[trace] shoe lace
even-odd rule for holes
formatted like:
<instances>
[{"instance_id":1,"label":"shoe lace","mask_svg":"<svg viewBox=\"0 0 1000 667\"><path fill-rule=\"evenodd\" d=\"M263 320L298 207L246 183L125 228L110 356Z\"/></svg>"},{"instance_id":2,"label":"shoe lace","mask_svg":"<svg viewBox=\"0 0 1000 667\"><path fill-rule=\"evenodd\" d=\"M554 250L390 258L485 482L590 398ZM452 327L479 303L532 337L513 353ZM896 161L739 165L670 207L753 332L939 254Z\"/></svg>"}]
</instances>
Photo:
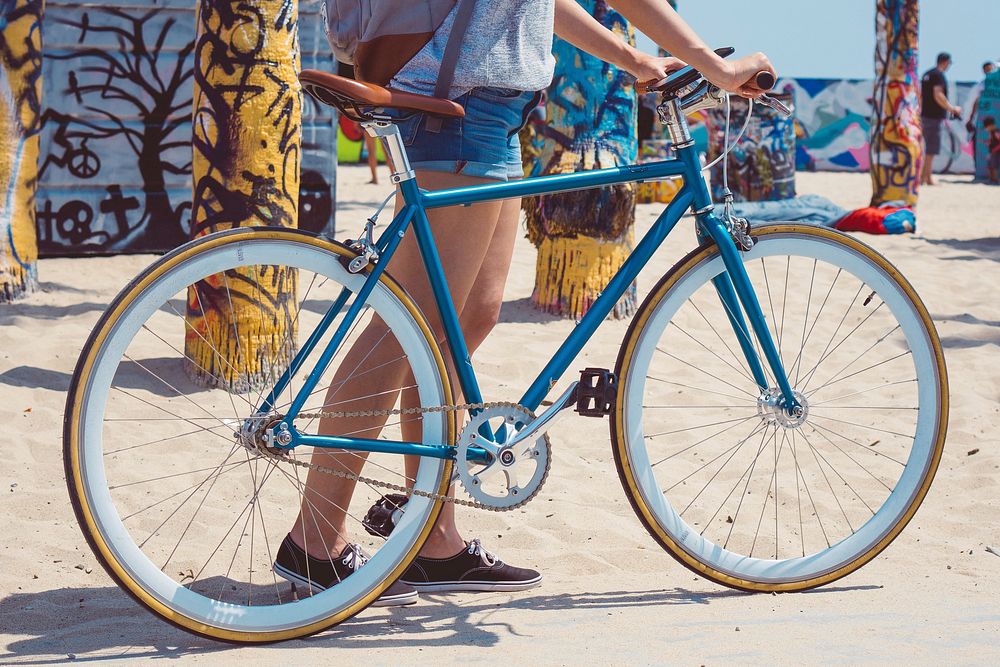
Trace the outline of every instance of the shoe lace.
<instances>
[{"instance_id":1,"label":"shoe lace","mask_svg":"<svg viewBox=\"0 0 1000 667\"><path fill-rule=\"evenodd\" d=\"M479 538L475 538L468 543L467 552L472 555L478 555L485 566L491 567L495 565L498 561L497 557L488 551L482 546Z\"/></svg>"},{"instance_id":2,"label":"shoe lace","mask_svg":"<svg viewBox=\"0 0 1000 667\"><path fill-rule=\"evenodd\" d=\"M357 571L362 566L369 560L369 556L365 554L359 545L353 544L349 544L342 554L341 559L342 564L348 567L353 571Z\"/></svg>"}]
</instances>

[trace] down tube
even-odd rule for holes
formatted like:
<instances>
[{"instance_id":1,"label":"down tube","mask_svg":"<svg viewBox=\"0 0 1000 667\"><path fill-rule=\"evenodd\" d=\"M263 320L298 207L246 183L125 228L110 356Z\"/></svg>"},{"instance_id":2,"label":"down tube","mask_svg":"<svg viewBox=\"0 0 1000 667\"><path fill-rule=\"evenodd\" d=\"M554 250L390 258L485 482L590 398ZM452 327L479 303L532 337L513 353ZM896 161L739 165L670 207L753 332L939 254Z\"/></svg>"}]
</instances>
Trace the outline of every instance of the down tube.
<instances>
[{"instance_id":1,"label":"down tube","mask_svg":"<svg viewBox=\"0 0 1000 667\"><path fill-rule=\"evenodd\" d=\"M693 194L689 186L685 186L659 217L609 283L601 294L522 397L520 404L531 410L536 409L552 387L564 373L637 276L641 270L690 206L693 200Z\"/></svg>"}]
</instances>

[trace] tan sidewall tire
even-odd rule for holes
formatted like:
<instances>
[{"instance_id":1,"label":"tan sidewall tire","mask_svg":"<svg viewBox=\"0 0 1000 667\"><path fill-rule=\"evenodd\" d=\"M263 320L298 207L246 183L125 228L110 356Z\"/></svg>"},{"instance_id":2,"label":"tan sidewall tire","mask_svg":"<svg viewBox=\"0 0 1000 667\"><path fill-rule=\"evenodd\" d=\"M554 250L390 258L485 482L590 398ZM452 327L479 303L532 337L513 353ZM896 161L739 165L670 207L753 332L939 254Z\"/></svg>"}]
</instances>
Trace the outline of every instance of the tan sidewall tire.
<instances>
[{"instance_id":1,"label":"tan sidewall tire","mask_svg":"<svg viewBox=\"0 0 1000 667\"><path fill-rule=\"evenodd\" d=\"M117 319L146 287L172 269L196 255L224 244L252 242L261 239L301 243L328 252L332 258L354 258L356 253L339 244L303 231L268 228L243 228L206 236L185 245L163 257L132 281L109 306L85 345L77 365L68 395L64 418L64 464L69 494L78 520L85 537L108 574L139 603L173 625L202 636L234 643L258 643L279 641L310 635L348 619L368 606L406 570L426 540L441 510L442 502L436 502L423 529L409 552L382 584L352 606L306 626L271 632L241 632L205 624L166 606L146 591L115 558L98 529L87 502L80 468L79 435L81 400L90 378L96 356ZM422 313L402 288L386 273L379 280L402 303L422 332L435 359L447 402L453 402L447 371L442 354ZM447 494L453 463L446 460L436 492ZM448 442L454 444L456 436L455 413L448 413Z\"/></svg>"},{"instance_id":2,"label":"tan sidewall tire","mask_svg":"<svg viewBox=\"0 0 1000 667\"><path fill-rule=\"evenodd\" d=\"M735 577L717 570L695 558L685 550L660 526L643 498L636 481L636 475L628 456L624 427L624 398L630 365L640 334L659 303L673 286L688 272L703 261L717 254L715 244L705 244L682 259L662 278L640 306L623 340L616 365L618 389L610 423L612 446L618 472L626 493L638 517L653 537L675 559L689 569L715 582L736 589L761 592L781 592L800 591L830 583L858 569L870 561L891 543L907 525L926 495L940 462L947 430L949 406L948 382L944 356L936 330L924 305L907 280L889 262L870 247L851 236L827 228L789 223L759 227L752 234L759 242L774 234L798 234L836 241L860 253L880 267L907 295L922 321L934 353L940 388L938 399L941 407L932 453L932 460L913 500L902 517L884 537L866 552L840 568L817 577L786 583L764 583Z\"/></svg>"}]
</instances>

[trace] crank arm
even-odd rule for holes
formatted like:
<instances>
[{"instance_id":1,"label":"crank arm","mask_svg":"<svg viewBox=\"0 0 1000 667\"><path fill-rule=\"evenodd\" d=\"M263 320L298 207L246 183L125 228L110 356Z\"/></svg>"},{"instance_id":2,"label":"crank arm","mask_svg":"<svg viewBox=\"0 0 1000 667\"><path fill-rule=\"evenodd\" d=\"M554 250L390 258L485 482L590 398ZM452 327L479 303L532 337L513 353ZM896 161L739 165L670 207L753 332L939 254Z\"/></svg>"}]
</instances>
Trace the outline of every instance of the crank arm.
<instances>
[{"instance_id":1,"label":"crank arm","mask_svg":"<svg viewBox=\"0 0 1000 667\"><path fill-rule=\"evenodd\" d=\"M522 429L507 446L513 448L524 442L533 442L539 434L547 430L552 425L559 414L574 404L575 392L579 381L574 381L564 393L545 411Z\"/></svg>"}]
</instances>

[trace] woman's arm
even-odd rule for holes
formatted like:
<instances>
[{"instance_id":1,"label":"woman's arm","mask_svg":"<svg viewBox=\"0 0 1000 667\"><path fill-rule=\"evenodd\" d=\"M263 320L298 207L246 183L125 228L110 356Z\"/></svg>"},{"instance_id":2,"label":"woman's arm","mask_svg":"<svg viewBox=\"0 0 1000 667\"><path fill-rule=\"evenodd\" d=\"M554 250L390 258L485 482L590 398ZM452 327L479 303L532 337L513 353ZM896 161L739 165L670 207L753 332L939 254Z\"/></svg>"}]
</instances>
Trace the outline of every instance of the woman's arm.
<instances>
[{"instance_id":1,"label":"woman's arm","mask_svg":"<svg viewBox=\"0 0 1000 667\"><path fill-rule=\"evenodd\" d=\"M556 0L555 13L555 32L559 37L598 58L630 73L640 81L658 80L664 78L669 73L682 67L686 64L676 58L660 58L641 52L624 41L597 21L574 0Z\"/></svg>"},{"instance_id":2,"label":"woman's arm","mask_svg":"<svg viewBox=\"0 0 1000 667\"><path fill-rule=\"evenodd\" d=\"M776 76L776 72L767 57L762 52L733 61L727 61L718 56L670 6L665 0L610 0L608 1L641 31L656 43L697 69L710 81L723 89L749 97L755 97L765 92L755 86L754 79L759 72L768 71Z\"/></svg>"}]
</instances>

